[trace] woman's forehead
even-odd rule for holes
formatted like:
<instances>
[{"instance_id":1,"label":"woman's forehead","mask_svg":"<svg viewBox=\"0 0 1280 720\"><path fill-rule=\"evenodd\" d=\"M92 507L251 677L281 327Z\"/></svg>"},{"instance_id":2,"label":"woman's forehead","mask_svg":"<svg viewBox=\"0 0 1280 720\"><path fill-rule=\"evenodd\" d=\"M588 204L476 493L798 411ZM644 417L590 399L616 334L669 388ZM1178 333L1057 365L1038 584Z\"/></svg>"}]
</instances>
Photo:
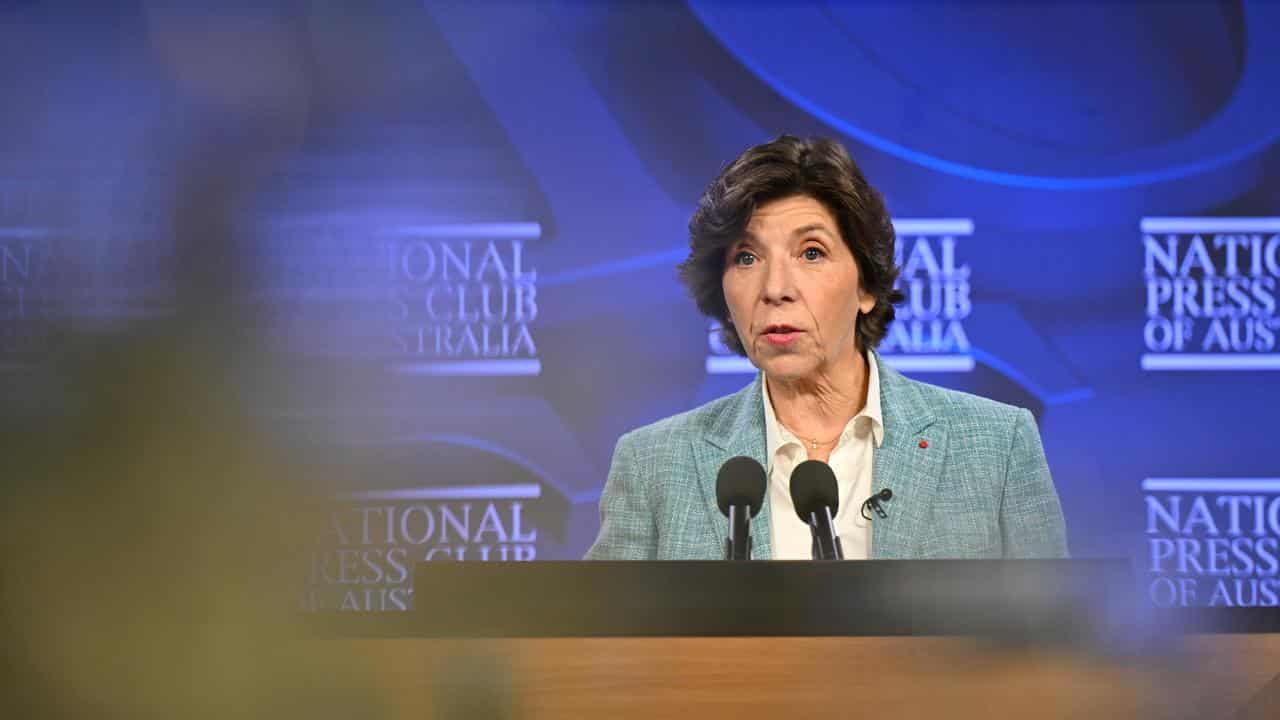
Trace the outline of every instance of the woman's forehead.
<instances>
[{"instance_id":1,"label":"woman's forehead","mask_svg":"<svg viewBox=\"0 0 1280 720\"><path fill-rule=\"evenodd\" d=\"M754 211L748 222L748 228L757 227L797 227L815 224L835 228L835 220L831 212L820 201L808 196L791 196L764 203Z\"/></svg>"},{"instance_id":2,"label":"woman's forehead","mask_svg":"<svg viewBox=\"0 0 1280 720\"><path fill-rule=\"evenodd\" d=\"M754 211L745 228L747 237L753 239L761 239L766 236L771 236L785 239L791 236L802 235L814 232L824 232L835 237L839 236L837 223L829 210L821 202L806 196L795 196L772 201L761 206Z\"/></svg>"}]
</instances>

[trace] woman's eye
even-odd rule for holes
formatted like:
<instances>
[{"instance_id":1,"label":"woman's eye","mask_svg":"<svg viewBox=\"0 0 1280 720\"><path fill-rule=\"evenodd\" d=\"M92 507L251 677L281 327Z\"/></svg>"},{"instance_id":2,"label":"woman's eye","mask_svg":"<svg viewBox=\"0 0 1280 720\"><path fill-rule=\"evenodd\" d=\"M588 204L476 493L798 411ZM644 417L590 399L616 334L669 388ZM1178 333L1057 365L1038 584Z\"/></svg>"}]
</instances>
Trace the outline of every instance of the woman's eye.
<instances>
[{"instance_id":1,"label":"woman's eye","mask_svg":"<svg viewBox=\"0 0 1280 720\"><path fill-rule=\"evenodd\" d=\"M739 251L734 258L734 264L742 266L749 266L755 263L756 257L748 251Z\"/></svg>"},{"instance_id":2,"label":"woman's eye","mask_svg":"<svg viewBox=\"0 0 1280 720\"><path fill-rule=\"evenodd\" d=\"M809 247L804 250L802 254L805 259L809 261L815 261L825 256L825 253L820 248L814 247Z\"/></svg>"}]
</instances>

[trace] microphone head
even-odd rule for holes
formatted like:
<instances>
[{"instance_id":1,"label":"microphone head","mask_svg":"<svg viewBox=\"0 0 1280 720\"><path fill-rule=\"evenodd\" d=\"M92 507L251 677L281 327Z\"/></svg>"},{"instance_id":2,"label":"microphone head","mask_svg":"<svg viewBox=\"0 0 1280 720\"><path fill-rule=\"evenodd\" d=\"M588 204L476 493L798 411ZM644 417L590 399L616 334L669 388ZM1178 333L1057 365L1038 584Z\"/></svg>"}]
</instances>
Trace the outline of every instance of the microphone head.
<instances>
[{"instance_id":1,"label":"microphone head","mask_svg":"<svg viewBox=\"0 0 1280 720\"><path fill-rule=\"evenodd\" d=\"M751 457L738 456L730 459L723 464L718 473L716 487L717 502L721 512L727 516L731 505L749 505L750 516L754 518L761 509L767 485L767 478L765 470L761 464Z\"/></svg>"},{"instance_id":2,"label":"microphone head","mask_svg":"<svg viewBox=\"0 0 1280 720\"><path fill-rule=\"evenodd\" d=\"M790 493L796 512L803 521L808 523L811 514L820 511L823 506L829 506L832 517L836 515L839 506L838 491L838 484L834 473L826 463L815 460L806 460L795 467L790 478Z\"/></svg>"}]
</instances>

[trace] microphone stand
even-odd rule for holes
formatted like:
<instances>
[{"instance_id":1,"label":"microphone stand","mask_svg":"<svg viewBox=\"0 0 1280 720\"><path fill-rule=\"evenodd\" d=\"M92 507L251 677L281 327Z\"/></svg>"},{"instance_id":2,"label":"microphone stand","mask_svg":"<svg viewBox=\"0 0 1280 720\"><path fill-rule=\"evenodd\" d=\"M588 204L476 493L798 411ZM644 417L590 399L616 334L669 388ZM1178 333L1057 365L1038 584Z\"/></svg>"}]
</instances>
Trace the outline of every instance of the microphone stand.
<instances>
[{"instance_id":1,"label":"microphone stand","mask_svg":"<svg viewBox=\"0 0 1280 720\"><path fill-rule=\"evenodd\" d=\"M752 545L749 533L750 512L748 507L743 505L730 505L728 509L728 518L730 530L730 534L726 541L725 560L750 560Z\"/></svg>"},{"instance_id":2,"label":"microphone stand","mask_svg":"<svg viewBox=\"0 0 1280 720\"><path fill-rule=\"evenodd\" d=\"M813 538L812 557L816 560L843 560L843 552L839 537L835 533L833 519L828 505L822 505L820 510L810 513L809 524Z\"/></svg>"}]
</instances>

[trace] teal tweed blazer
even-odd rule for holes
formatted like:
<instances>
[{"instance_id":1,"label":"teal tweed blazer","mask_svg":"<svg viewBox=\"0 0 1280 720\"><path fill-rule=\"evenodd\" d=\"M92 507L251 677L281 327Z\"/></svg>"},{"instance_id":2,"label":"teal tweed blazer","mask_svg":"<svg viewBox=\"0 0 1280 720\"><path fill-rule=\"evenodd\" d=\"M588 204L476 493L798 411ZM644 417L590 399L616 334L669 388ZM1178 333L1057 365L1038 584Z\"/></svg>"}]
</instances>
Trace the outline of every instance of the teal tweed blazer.
<instances>
[{"instance_id":1,"label":"teal tweed blazer","mask_svg":"<svg viewBox=\"0 0 1280 720\"><path fill-rule=\"evenodd\" d=\"M894 496L884 504L889 517L873 519L870 554L872 559L1064 557L1068 554L1064 519L1033 416L1027 411L991 400L910 380L888 367L874 351L868 354L879 366L884 433L882 445L874 451L873 492L890 487ZM761 374L742 391L622 435L618 442L600 502L601 529L586 559L722 559L728 526L716 503L715 485L719 467L732 456L745 455L767 465ZM767 492L764 506L752 524L753 558L771 558L770 510Z\"/></svg>"}]
</instances>

